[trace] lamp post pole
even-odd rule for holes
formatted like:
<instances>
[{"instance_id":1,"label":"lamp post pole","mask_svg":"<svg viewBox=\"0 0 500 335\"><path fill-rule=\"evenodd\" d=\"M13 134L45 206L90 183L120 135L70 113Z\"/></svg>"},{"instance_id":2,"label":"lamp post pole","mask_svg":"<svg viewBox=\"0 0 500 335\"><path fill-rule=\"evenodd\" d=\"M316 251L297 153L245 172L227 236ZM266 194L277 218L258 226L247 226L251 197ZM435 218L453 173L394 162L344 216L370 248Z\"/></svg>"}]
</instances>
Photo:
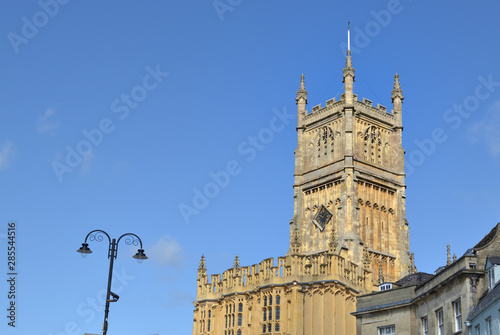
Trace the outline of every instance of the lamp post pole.
<instances>
[{"instance_id":1,"label":"lamp post pole","mask_svg":"<svg viewBox=\"0 0 500 335\"><path fill-rule=\"evenodd\" d=\"M137 235L130 233L123 234L117 239L111 239L109 235L104 230L94 230L87 234L84 242L77 252L81 253L84 257L92 252L88 247L87 240L100 242L104 239L103 235L107 237L109 242L108 257L110 261L106 299L104 320L103 325L103 335L107 335L108 324L109 306L110 302L118 302L119 296L111 291L112 276L114 263L114 260L117 256L118 244L123 237L126 237L124 242L128 245L140 246L137 253L132 257L140 261L140 262L148 258L145 254L142 245L142 241Z\"/></svg>"}]
</instances>

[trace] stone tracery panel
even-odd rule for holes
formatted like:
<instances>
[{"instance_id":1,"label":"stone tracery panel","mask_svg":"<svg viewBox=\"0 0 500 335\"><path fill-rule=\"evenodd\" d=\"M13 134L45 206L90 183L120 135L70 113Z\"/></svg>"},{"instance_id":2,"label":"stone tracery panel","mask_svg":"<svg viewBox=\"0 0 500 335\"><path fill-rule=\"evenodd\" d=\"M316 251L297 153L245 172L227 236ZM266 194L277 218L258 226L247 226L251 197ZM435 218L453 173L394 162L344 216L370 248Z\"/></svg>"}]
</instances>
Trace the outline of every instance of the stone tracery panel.
<instances>
[{"instance_id":1,"label":"stone tracery panel","mask_svg":"<svg viewBox=\"0 0 500 335\"><path fill-rule=\"evenodd\" d=\"M306 148L306 156L304 161L306 169L313 169L330 163L340 158L342 154L342 138L341 134L342 126L342 122L340 119L306 132L304 141Z\"/></svg>"}]
</instances>

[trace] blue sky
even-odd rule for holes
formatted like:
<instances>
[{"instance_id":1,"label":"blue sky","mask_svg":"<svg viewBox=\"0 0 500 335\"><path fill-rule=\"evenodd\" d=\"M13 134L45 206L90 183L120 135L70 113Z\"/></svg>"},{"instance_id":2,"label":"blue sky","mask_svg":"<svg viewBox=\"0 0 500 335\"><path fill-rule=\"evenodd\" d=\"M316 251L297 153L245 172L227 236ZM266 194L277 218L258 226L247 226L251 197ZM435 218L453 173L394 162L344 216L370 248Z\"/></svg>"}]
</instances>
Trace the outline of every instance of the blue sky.
<instances>
[{"instance_id":1,"label":"blue sky","mask_svg":"<svg viewBox=\"0 0 500 335\"><path fill-rule=\"evenodd\" d=\"M128 1L29 0L0 4L0 51L3 64L0 68L0 170L2 201L0 236L1 264L7 279L7 222L17 223L17 314L15 330L7 325L8 287L2 284L0 334L56 334L100 333L103 315L101 296L107 281L108 262L105 243L90 242L93 254L83 260L76 251L89 231L102 228L114 238L131 231L141 237L149 260L139 265L130 257L136 251L121 242L115 267L114 291L120 295L120 301L111 305L109 334L191 334L197 270L201 254L205 253L209 273L218 273L230 267L237 252L242 264L252 264L287 253L289 221L293 212L292 184L296 141L295 94L303 71L310 100L307 110L339 94L345 60L346 24L351 20L353 61L356 72L355 93L391 109L390 93L395 72L399 73L405 99L403 107L404 137L407 165L407 212L412 250L419 270L429 272L446 263L446 243L458 257L475 244L500 220L499 198L500 132L499 3L495 1L472 2L398 1L251 1L245 0L195 1ZM207 189L211 197L197 202L198 210L186 219L178 208L192 206L197 193ZM265 142L252 147L252 139L265 131L268 136ZM282 122L279 131L266 132L276 117ZM213 189L213 178L229 176Z\"/></svg>"}]
</instances>

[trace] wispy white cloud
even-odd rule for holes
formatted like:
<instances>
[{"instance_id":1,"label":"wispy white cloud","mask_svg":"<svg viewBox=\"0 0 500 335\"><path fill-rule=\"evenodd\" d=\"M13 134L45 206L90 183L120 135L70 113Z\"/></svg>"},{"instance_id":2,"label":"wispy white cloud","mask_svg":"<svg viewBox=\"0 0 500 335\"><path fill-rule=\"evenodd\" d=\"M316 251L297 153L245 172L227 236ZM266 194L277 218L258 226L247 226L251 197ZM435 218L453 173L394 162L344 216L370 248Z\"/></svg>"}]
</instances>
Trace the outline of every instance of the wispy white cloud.
<instances>
[{"instance_id":1,"label":"wispy white cloud","mask_svg":"<svg viewBox=\"0 0 500 335\"><path fill-rule=\"evenodd\" d=\"M500 156L500 131L497 129L500 129L500 100L498 100L490 107L485 117L480 121L474 123L468 128L467 135L470 142L474 144L481 142L485 144L492 156L496 157Z\"/></svg>"},{"instance_id":2,"label":"wispy white cloud","mask_svg":"<svg viewBox=\"0 0 500 335\"><path fill-rule=\"evenodd\" d=\"M7 142L3 144L0 148L0 170L6 169L10 164L16 152L14 145L11 141L7 141Z\"/></svg>"},{"instance_id":3,"label":"wispy white cloud","mask_svg":"<svg viewBox=\"0 0 500 335\"><path fill-rule=\"evenodd\" d=\"M89 174L91 171L91 163L93 160L95 156L93 152L94 151L92 151L83 156L80 170L80 174Z\"/></svg>"},{"instance_id":4,"label":"wispy white cloud","mask_svg":"<svg viewBox=\"0 0 500 335\"><path fill-rule=\"evenodd\" d=\"M148 248L147 254L150 259L156 263L161 266L170 266L180 268L182 264L184 257L184 251L180 244L172 236L166 235L158 240L152 247Z\"/></svg>"},{"instance_id":5,"label":"wispy white cloud","mask_svg":"<svg viewBox=\"0 0 500 335\"><path fill-rule=\"evenodd\" d=\"M168 309L175 307L177 307L182 304L190 304L195 300L196 300L194 296L189 292L185 292L178 290L173 290L169 292L168 293L168 299L164 304L164 306Z\"/></svg>"},{"instance_id":6,"label":"wispy white cloud","mask_svg":"<svg viewBox=\"0 0 500 335\"><path fill-rule=\"evenodd\" d=\"M39 118L36 126L37 132L41 133L45 133L56 130L61 124L61 122L59 121L54 121L55 111L53 108L49 108L45 111L44 115Z\"/></svg>"}]
</instances>

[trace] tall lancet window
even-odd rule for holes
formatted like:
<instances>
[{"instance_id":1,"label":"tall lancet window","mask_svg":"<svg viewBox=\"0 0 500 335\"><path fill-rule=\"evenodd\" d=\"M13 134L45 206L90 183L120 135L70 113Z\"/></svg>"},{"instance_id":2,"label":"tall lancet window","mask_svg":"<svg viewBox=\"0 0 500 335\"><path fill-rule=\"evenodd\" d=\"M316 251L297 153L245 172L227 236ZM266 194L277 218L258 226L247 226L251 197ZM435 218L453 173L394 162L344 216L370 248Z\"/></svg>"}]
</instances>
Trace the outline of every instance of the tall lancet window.
<instances>
[{"instance_id":1,"label":"tall lancet window","mask_svg":"<svg viewBox=\"0 0 500 335\"><path fill-rule=\"evenodd\" d=\"M332 157L334 152L334 137L335 139L334 133L330 127L326 126L319 131L316 145L317 147L317 155L319 163L324 163L328 157Z\"/></svg>"},{"instance_id":2,"label":"tall lancet window","mask_svg":"<svg viewBox=\"0 0 500 335\"><path fill-rule=\"evenodd\" d=\"M375 126L371 126L366 129L364 136L364 156L365 160L371 163L377 164L381 164L382 147L381 134L379 129Z\"/></svg>"}]
</instances>

